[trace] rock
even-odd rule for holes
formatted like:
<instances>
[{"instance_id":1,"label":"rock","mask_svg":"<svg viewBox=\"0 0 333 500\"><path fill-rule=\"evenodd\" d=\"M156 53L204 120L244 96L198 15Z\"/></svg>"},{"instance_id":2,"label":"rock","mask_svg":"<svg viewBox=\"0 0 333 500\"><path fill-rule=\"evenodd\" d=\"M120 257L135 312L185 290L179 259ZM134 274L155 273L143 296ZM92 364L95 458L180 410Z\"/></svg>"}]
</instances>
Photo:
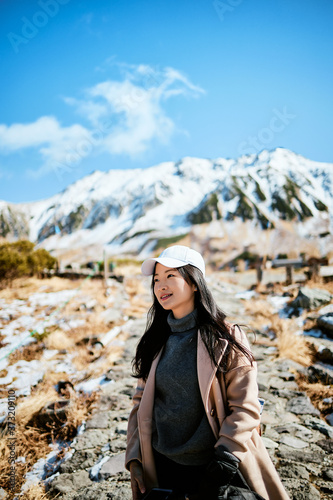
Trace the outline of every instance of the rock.
<instances>
[{"instance_id":1,"label":"rock","mask_svg":"<svg viewBox=\"0 0 333 500\"><path fill-rule=\"evenodd\" d=\"M5 490L4 489L0 487L0 500L5 500L7 498L7 494Z\"/></svg>"},{"instance_id":2,"label":"rock","mask_svg":"<svg viewBox=\"0 0 333 500\"><path fill-rule=\"evenodd\" d=\"M313 463L317 464L321 464L323 460L323 456L321 452L316 450L316 451L309 449L297 450L299 449L291 449L288 445L281 444L279 448L276 453L281 459L290 460L304 464Z\"/></svg>"},{"instance_id":3,"label":"rock","mask_svg":"<svg viewBox=\"0 0 333 500\"><path fill-rule=\"evenodd\" d=\"M331 482L327 481L316 481L315 483L318 487L322 493L326 493L328 496L324 498L327 498L332 499L333 497L333 486Z\"/></svg>"},{"instance_id":4,"label":"rock","mask_svg":"<svg viewBox=\"0 0 333 500\"><path fill-rule=\"evenodd\" d=\"M317 311L319 316L325 315L329 313L333 313L333 304L330 304L324 307Z\"/></svg>"},{"instance_id":5,"label":"rock","mask_svg":"<svg viewBox=\"0 0 333 500\"><path fill-rule=\"evenodd\" d=\"M78 491L82 488L84 488L92 484L89 478L89 474L85 471L81 470L74 473L68 474L61 474L54 479L51 484L50 491L51 495L57 494L66 495Z\"/></svg>"},{"instance_id":6,"label":"rock","mask_svg":"<svg viewBox=\"0 0 333 500\"><path fill-rule=\"evenodd\" d=\"M96 412L92 417L87 423L86 425L86 429L106 429L108 428L109 420L109 412L105 411L101 412Z\"/></svg>"},{"instance_id":7,"label":"rock","mask_svg":"<svg viewBox=\"0 0 333 500\"><path fill-rule=\"evenodd\" d=\"M77 500L131 500L132 496L131 489L129 484L124 483L125 478L119 477L122 479L121 483L114 482L110 483L109 482L95 483L92 484L87 488L70 499Z\"/></svg>"},{"instance_id":8,"label":"rock","mask_svg":"<svg viewBox=\"0 0 333 500\"><path fill-rule=\"evenodd\" d=\"M326 418L326 420L330 426L333 426L333 412L332 414L326 415L325 420Z\"/></svg>"},{"instance_id":9,"label":"rock","mask_svg":"<svg viewBox=\"0 0 333 500\"><path fill-rule=\"evenodd\" d=\"M311 484L303 480L291 479L284 479L283 483L287 490L291 499L294 500L320 500L321 498L320 492Z\"/></svg>"},{"instance_id":10,"label":"rock","mask_svg":"<svg viewBox=\"0 0 333 500\"><path fill-rule=\"evenodd\" d=\"M305 425L315 430L317 430L331 439L333 439L333 428L332 428L322 420L318 418L305 417L304 424Z\"/></svg>"},{"instance_id":11,"label":"rock","mask_svg":"<svg viewBox=\"0 0 333 500\"><path fill-rule=\"evenodd\" d=\"M279 447L278 443L275 442L271 439L267 437L263 436L262 435L262 439L266 448L269 449L274 449Z\"/></svg>"},{"instance_id":12,"label":"rock","mask_svg":"<svg viewBox=\"0 0 333 500\"><path fill-rule=\"evenodd\" d=\"M294 381L295 379L295 375L289 372L281 372L280 374L279 372L279 377L283 379L285 381Z\"/></svg>"},{"instance_id":13,"label":"rock","mask_svg":"<svg viewBox=\"0 0 333 500\"><path fill-rule=\"evenodd\" d=\"M259 392L264 392L268 391L268 386L262 383L258 382L258 388ZM256 359L257 361L257 358Z\"/></svg>"},{"instance_id":14,"label":"rock","mask_svg":"<svg viewBox=\"0 0 333 500\"><path fill-rule=\"evenodd\" d=\"M279 433L285 433L289 435L291 435L304 440L308 440L312 438L313 434L311 430L304 426L296 423L290 423L288 424L276 427L275 430Z\"/></svg>"},{"instance_id":15,"label":"rock","mask_svg":"<svg viewBox=\"0 0 333 500\"><path fill-rule=\"evenodd\" d=\"M333 364L333 345L332 347L321 345L320 345L316 354L316 358L320 361L324 363Z\"/></svg>"},{"instance_id":16,"label":"rock","mask_svg":"<svg viewBox=\"0 0 333 500\"><path fill-rule=\"evenodd\" d=\"M333 337L333 311L332 313L328 313L319 317L317 321L317 324L328 336Z\"/></svg>"},{"instance_id":17,"label":"rock","mask_svg":"<svg viewBox=\"0 0 333 500\"><path fill-rule=\"evenodd\" d=\"M100 397L99 404L99 411L113 410L117 402L117 397L114 395L104 394Z\"/></svg>"},{"instance_id":18,"label":"rock","mask_svg":"<svg viewBox=\"0 0 333 500\"><path fill-rule=\"evenodd\" d=\"M295 310L298 309L314 309L328 303L332 300L332 295L328 292L324 290L318 289L314 289L305 287L301 287L295 300L290 303L290 307Z\"/></svg>"},{"instance_id":19,"label":"rock","mask_svg":"<svg viewBox=\"0 0 333 500\"><path fill-rule=\"evenodd\" d=\"M320 416L320 412L313 406L308 396L300 396L293 398L287 402L287 407L286 405L287 410L297 415L307 414L310 415L316 416Z\"/></svg>"},{"instance_id":20,"label":"rock","mask_svg":"<svg viewBox=\"0 0 333 500\"><path fill-rule=\"evenodd\" d=\"M306 442L298 438L286 435L285 435L281 437L280 442L286 445L296 449L301 449L309 446L310 445Z\"/></svg>"},{"instance_id":21,"label":"rock","mask_svg":"<svg viewBox=\"0 0 333 500\"><path fill-rule=\"evenodd\" d=\"M333 470L324 470L323 473L323 478L330 481L333 481Z\"/></svg>"},{"instance_id":22,"label":"rock","mask_svg":"<svg viewBox=\"0 0 333 500\"><path fill-rule=\"evenodd\" d=\"M77 450L95 449L99 446L106 444L109 440L109 432L106 432L99 429L88 429L81 435L77 436L76 440L77 440L73 447Z\"/></svg>"},{"instance_id":23,"label":"rock","mask_svg":"<svg viewBox=\"0 0 333 500\"><path fill-rule=\"evenodd\" d=\"M333 370L332 366L324 363L319 362L312 365L307 368L307 375L310 382L314 383L320 381L324 383L326 385L331 384L329 385L333 385Z\"/></svg>"},{"instance_id":24,"label":"rock","mask_svg":"<svg viewBox=\"0 0 333 500\"><path fill-rule=\"evenodd\" d=\"M95 450L79 450L81 451L76 451L70 459L64 462L60 466L60 473L71 473L75 472L79 470L84 470L92 467L96 462L98 455Z\"/></svg>"},{"instance_id":25,"label":"rock","mask_svg":"<svg viewBox=\"0 0 333 500\"><path fill-rule=\"evenodd\" d=\"M303 396L306 394L303 392L293 390L285 389L272 389L271 393L272 392L275 395L281 398L285 398L289 400L296 397L297 396Z\"/></svg>"},{"instance_id":26,"label":"rock","mask_svg":"<svg viewBox=\"0 0 333 500\"><path fill-rule=\"evenodd\" d=\"M301 465L296 464L292 463L288 463L287 465L278 469L279 475L283 478L288 478L303 479L307 481L309 480L309 473L306 469L306 468Z\"/></svg>"},{"instance_id":27,"label":"rock","mask_svg":"<svg viewBox=\"0 0 333 500\"><path fill-rule=\"evenodd\" d=\"M317 442L316 444L326 451L328 453L332 454L333 452L333 440L331 439L327 439L318 441Z\"/></svg>"},{"instance_id":28,"label":"rock","mask_svg":"<svg viewBox=\"0 0 333 500\"><path fill-rule=\"evenodd\" d=\"M119 434L127 435L127 421L125 421L118 424L115 430L116 433Z\"/></svg>"},{"instance_id":29,"label":"rock","mask_svg":"<svg viewBox=\"0 0 333 500\"><path fill-rule=\"evenodd\" d=\"M125 468L124 461L125 463L125 453L121 453L119 454L109 458L108 461L103 464L99 472L99 477L101 480L105 480L119 473L120 472L124 472Z\"/></svg>"}]
</instances>

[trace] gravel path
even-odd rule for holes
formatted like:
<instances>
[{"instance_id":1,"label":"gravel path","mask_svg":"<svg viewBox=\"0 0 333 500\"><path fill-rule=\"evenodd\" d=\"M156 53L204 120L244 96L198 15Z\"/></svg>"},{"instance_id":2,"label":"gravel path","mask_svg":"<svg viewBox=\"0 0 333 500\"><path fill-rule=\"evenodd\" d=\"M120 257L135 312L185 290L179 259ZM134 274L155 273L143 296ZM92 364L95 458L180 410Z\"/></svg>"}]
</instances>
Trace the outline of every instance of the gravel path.
<instances>
[{"instance_id":1,"label":"gravel path","mask_svg":"<svg viewBox=\"0 0 333 500\"><path fill-rule=\"evenodd\" d=\"M333 499L333 428L322 420L306 395L298 390L293 371L302 368L294 362L287 360L276 360L271 348L255 344L253 348L258 364L258 380L260 395L266 400L262 419L263 439L273 461L276 465L291 499L297 500ZM128 327L128 337L123 355L112 369L112 381L101 386L101 397L99 405L91 419L87 424L85 432L77 437L73 445L75 451L72 457L61 465L58 476L51 482L48 494L50 498L74 500L130 500L131 496L128 472L123 470L123 456L125 448L127 420L131 407L131 401L136 381L131 376L131 360L135 351L135 347L145 327L145 319L134 319ZM235 299L236 286L215 285L214 294L218 302L223 301L223 306L233 320L243 312L241 299ZM242 322L246 322L246 317L242 316Z\"/></svg>"}]
</instances>

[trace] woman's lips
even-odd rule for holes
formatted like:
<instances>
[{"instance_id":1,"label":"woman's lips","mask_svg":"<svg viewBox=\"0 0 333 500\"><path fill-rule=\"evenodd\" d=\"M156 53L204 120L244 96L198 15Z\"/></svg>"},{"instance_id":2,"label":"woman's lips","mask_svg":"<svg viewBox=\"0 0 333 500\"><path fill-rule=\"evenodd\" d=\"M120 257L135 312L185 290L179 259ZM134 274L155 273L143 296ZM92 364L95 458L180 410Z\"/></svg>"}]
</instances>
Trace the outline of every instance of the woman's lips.
<instances>
[{"instance_id":1,"label":"woman's lips","mask_svg":"<svg viewBox=\"0 0 333 500\"><path fill-rule=\"evenodd\" d=\"M161 296L160 299L161 301L165 301L166 300L173 295L171 294L165 294Z\"/></svg>"}]
</instances>

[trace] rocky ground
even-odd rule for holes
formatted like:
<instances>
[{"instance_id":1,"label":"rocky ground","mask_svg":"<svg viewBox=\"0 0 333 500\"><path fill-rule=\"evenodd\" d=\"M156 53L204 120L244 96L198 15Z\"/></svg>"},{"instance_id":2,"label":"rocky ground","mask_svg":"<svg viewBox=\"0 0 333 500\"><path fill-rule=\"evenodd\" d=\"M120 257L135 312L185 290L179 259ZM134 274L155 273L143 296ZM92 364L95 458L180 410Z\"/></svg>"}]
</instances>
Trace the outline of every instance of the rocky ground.
<instances>
[{"instance_id":1,"label":"rocky ground","mask_svg":"<svg viewBox=\"0 0 333 500\"><path fill-rule=\"evenodd\" d=\"M262 417L262 438L292 500L305 500L328 499L333 497L333 427L320 418L319 411L314 407L305 393L300 391L295 380L295 373L304 371L304 367L292 361L276 357L276 349L260 342L262 336L258 335L252 347L258 363L258 382L261 397L266 400ZM107 500L124 500L131 499L129 473L123 469L127 422L136 381L131 376L131 360L135 351L135 347L144 329L146 319L140 318L132 321L127 330L128 336L122 356L115 363L108 375L111 381L100 386L100 402L92 417L87 423L84 432L77 436L72 446L74 452L71 458L62 463L57 474L51 477L48 484L48 497L71 500ZM242 322L246 323L249 318L245 316L241 299L235 297L236 287L228 286L228 290L219 284L214 291L216 298L234 320L242 313Z\"/></svg>"}]
</instances>

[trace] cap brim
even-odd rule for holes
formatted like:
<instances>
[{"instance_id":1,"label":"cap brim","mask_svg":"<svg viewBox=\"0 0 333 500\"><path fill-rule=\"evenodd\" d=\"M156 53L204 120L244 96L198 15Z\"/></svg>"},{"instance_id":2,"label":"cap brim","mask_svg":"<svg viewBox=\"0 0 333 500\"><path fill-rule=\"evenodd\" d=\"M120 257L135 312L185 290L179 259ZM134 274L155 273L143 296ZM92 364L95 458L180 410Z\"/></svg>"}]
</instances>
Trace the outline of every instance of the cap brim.
<instances>
[{"instance_id":1,"label":"cap brim","mask_svg":"<svg viewBox=\"0 0 333 500\"><path fill-rule=\"evenodd\" d=\"M177 259L176 259L165 257L161 257L163 258L150 258L144 261L141 267L142 274L146 276L149 276L153 274L155 265L157 262L167 267L174 268L185 266L188 263Z\"/></svg>"}]
</instances>

